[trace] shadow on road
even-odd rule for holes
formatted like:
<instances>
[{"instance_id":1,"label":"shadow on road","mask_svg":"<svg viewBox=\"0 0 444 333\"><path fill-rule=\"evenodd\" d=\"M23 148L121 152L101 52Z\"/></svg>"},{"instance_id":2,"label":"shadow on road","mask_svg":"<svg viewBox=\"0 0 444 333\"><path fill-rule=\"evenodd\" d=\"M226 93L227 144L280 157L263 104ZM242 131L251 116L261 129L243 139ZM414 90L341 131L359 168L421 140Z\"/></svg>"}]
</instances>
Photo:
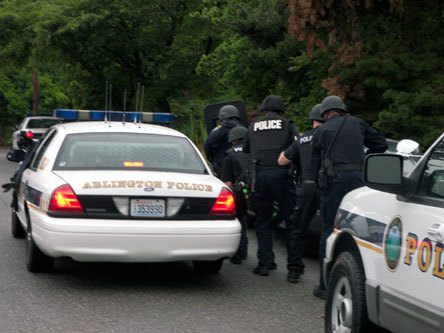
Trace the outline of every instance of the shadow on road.
<instances>
[{"instance_id":1,"label":"shadow on road","mask_svg":"<svg viewBox=\"0 0 444 333\"><path fill-rule=\"evenodd\" d=\"M203 275L195 273L190 262L162 263L84 263L76 262L69 258L61 258L56 260L53 272L42 274L36 274L36 276L45 276L45 279L49 277L51 283L71 285L69 287L95 290L98 289L118 289L123 290L128 289L148 289L152 290L157 288L164 289L186 289L189 291L205 288L206 289L214 287L219 290L225 286L224 279L224 267L219 275ZM226 261L224 265L230 265Z\"/></svg>"}]
</instances>

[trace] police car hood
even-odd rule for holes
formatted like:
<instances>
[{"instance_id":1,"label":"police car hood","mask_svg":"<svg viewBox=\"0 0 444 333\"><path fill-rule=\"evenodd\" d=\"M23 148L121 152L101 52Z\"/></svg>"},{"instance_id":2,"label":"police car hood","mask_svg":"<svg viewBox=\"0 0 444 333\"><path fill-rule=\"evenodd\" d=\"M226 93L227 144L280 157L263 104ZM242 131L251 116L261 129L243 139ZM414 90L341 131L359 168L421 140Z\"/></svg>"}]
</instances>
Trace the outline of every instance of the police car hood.
<instances>
[{"instance_id":1,"label":"police car hood","mask_svg":"<svg viewBox=\"0 0 444 333\"><path fill-rule=\"evenodd\" d=\"M217 198L224 184L224 183L212 175L168 172L146 171L125 171L120 170L112 171L54 171L55 174L60 177L70 185L76 194L81 195L97 195L104 196L108 195L119 196L148 196L171 197L198 197Z\"/></svg>"}]
</instances>

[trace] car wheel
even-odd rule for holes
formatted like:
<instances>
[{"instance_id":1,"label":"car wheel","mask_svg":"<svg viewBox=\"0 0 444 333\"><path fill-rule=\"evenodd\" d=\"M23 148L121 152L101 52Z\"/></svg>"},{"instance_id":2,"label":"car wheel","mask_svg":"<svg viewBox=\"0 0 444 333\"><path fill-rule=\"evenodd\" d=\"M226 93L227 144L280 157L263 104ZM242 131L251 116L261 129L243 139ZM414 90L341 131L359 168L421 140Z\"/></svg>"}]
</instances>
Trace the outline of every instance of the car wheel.
<instances>
[{"instance_id":1,"label":"car wheel","mask_svg":"<svg viewBox=\"0 0 444 333\"><path fill-rule=\"evenodd\" d=\"M53 266L54 262L54 258L48 256L41 251L35 243L32 236L32 232L31 227L29 221L26 233L26 265L29 271L37 273L38 272L46 272L51 270Z\"/></svg>"},{"instance_id":2,"label":"car wheel","mask_svg":"<svg viewBox=\"0 0 444 333\"><path fill-rule=\"evenodd\" d=\"M195 272L199 274L217 274L221 269L223 265L223 259L218 259L220 260L212 261L193 261L193 267Z\"/></svg>"},{"instance_id":3,"label":"car wheel","mask_svg":"<svg viewBox=\"0 0 444 333\"><path fill-rule=\"evenodd\" d=\"M367 312L365 292L365 275L359 259L355 254L348 252L343 252L338 257L333 267L330 277L328 287L328 292L325 311L325 324L326 332L365 332L369 329L370 323L367 316Z\"/></svg>"},{"instance_id":4,"label":"car wheel","mask_svg":"<svg viewBox=\"0 0 444 333\"><path fill-rule=\"evenodd\" d=\"M17 238L22 239L26 237L26 233L14 209L12 209L11 214L11 232L14 238Z\"/></svg>"}]
</instances>

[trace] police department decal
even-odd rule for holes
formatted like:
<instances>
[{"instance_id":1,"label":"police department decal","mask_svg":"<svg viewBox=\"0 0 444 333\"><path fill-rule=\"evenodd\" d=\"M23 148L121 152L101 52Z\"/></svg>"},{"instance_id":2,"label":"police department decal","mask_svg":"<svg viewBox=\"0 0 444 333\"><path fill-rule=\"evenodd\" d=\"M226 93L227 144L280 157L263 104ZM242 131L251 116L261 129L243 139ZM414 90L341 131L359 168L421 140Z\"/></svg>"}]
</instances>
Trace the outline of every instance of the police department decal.
<instances>
[{"instance_id":1,"label":"police department decal","mask_svg":"<svg viewBox=\"0 0 444 333\"><path fill-rule=\"evenodd\" d=\"M402 244L402 223L399 218L395 218L388 226L384 241L384 254L386 262L390 270L395 270L398 265L401 254Z\"/></svg>"}]
</instances>

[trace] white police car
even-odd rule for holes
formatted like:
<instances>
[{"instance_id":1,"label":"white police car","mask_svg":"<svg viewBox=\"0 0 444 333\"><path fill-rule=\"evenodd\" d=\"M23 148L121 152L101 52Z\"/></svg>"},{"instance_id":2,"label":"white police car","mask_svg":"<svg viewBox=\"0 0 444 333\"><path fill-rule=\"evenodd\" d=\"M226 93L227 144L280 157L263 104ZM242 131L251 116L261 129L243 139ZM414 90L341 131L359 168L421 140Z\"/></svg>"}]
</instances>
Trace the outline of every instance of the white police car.
<instances>
[{"instance_id":1,"label":"white police car","mask_svg":"<svg viewBox=\"0 0 444 333\"><path fill-rule=\"evenodd\" d=\"M407 177L403 176L403 157L395 154L379 154L367 156L364 175L366 186L351 192L344 198L338 211L333 234L327 239L327 252L324 261L324 277L328 285L328 293L325 318L326 332L357 332L370 330L369 326L375 324L394 332L444 332L444 133L426 153Z\"/></svg>"},{"instance_id":2,"label":"white police car","mask_svg":"<svg viewBox=\"0 0 444 333\"><path fill-rule=\"evenodd\" d=\"M27 237L26 263L29 270L35 272L51 269L55 258L68 256L77 261L112 262L162 262L192 260L196 271L204 273L216 273L222 268L223 259L233 255L237 249L241 227L235 216L234 197L230 190L212 174L209 167L196 147L185 135L170 128L137 122L137 118L143 117L155 122L168 122L171 114L133 113L108 113L108 119L134 119L134 122L99 121L91 122L73 122L53 126L42 141L28 169L24 171L21 181L17 212L12 211L12 232L15 237ZM55 110L57 117L102 120L105 113L98 111Z\"/></svg>"},{"instance_id":3,"label":"white police car","mask_svg":"<svg viewBox=\"0 0 444 333\"><path fill-rule=\"evenodd\" d=\"M31 116L23 119L23 120L15 131L12 135L12 142L11 153L13 154L20 150L24 148L21 140L21 136L24 136L25 138L35 142L39 140L48 129L50 127L54 125L62 122L62 119L56 117L44 116Z\"/></svg>"}]
</instances>

